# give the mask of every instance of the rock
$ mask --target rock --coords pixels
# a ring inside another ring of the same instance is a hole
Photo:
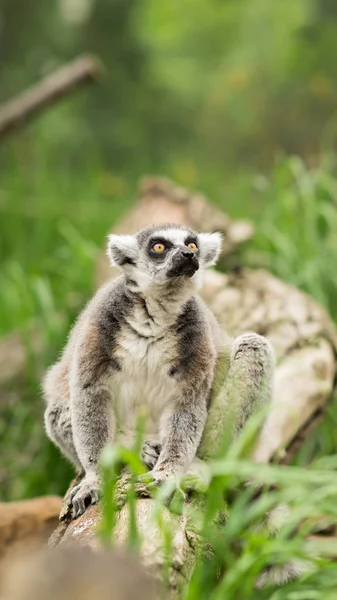
[[[55,496],[47,496],[38,498],[6,503],[0,503],[0,559],[4,558],[6,554],[10,551],[26,548],[33,548],[45,543],[52,532],[58,524],[58,519],[62,504],[62,498]]]
[[[100,550],[94,553],[87,548],[61,548],[21,554],[2,563],[2,567],[0,575],[0,598],[8,600],[141,600],[158,600],[163,596],[160,592],[160,585],[149,575],[136,558],[115,550]]]

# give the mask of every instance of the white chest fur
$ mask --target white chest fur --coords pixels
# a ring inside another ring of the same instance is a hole
[[[125,328],[121,333],[118,340],[118,346],[114,352],[114,356],[118,361],[122,370],[114,376],[112,393],[114,409],[117,421],[117,430],[127,434],[136,430],[141,415],[145,418],[145,434],[158,438],[160,429],[172,411],[173,403],[177,393],[177,385],[174,379],[168,374],[177,357],[174,338],[167,333],[157,337],[141,337],[129,328]]]

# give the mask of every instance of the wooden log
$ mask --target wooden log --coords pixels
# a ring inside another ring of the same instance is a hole
[[[172,514],[168,508],[163,507],[161,515],[162,522],[174,532],[169,574],[169,592],[168,599],[174,599],[178,597],[181,590],[191,577],[195,562],[196,554],[196,535],[192,524],[191,527],[188,513],[177,515]],[[138,498],[135,506],[137,526],[140,537],[139,555],[143,564],[160,583],[163,571],[167,563],[166,552],[166,544],[162,527],[158,527],[153,517],[154,502],[151,498],[147,488],[142,484],[137,484]],[[70,513],[64,508],[61,514],[61,521],[49,540],[49,547],[53,548],[58,547],[71,548],[86,547],[93,551],[100,552],[103,547],[96,534],[100,521],[100,505],[89,506],[84,515],[73,521],[70,518]],[[128,474],[124,472],[121,476],[118,485],[118,500],[119,510],[113,534],[114,548],[125,549],[127,543],[130,524],[130,514],[129,509],[125,501],[130,480]],[[78,483],[79,479],[77,476],[72,482],[67,493]],[[190,509],[194,501],[190,499],[189,504]]]
[[[256,460],[267,462],[275,458],[284,463],[289,463],[305,439],[305,433],[312,431],[321,418],[333,392],[336,369],[337,329],[325,310],[309,296],[280,280],[264,270],[241,269],[227,275],[213,271],[207,273],[202,292],[203,297],[228,333],[234,336],[251,330],[266,336],[272,344],[276,354],[277,363],[275,374],[272,407],[259,441],[255,456]]]

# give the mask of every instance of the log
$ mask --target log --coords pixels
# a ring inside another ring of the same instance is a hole
[[[211,271],[207,274],[202,292],[203,297],[227,332],[234,337],[248,331],[254,331],[267,337],[275,350],[277,364],[275,372],[272,406],[255,452],[255,459],[262,462],[268,462],[276,458],[283,463],[290,463],[305,437],[305,433],[311,431],[318,423],[333,392],[336,372],[337,334],[336,327],[325,310],[309,296],[280,280],[265,270],[240,269],[226,275]]]
[[[254,331],[266,336],[274,347],[277,359],[272,407],[254,451],[255,460],[265,463],[276,459],[285,463],[290,462],[308,432],[314,428],[332,396],[336,372],[337,330],[326,311],[310,297],[262,269],[256,270],[237,268],[226,274],[214,270],[207,273],[201,293],[227,332],[235,336],[247,331]],[[207,203],[204,198],[181,189],[164,179],[149,179],[141,184],[140,198],[130,212],[113,231],[118,233],[131,232],[151,223],[169,222],[186,223],[200,230],[222,230],[225,236],[223,254],[225,259],[237,251],[241,243],[251,237],[253,230],[246,224],[237,228],[234,222]],[[171,594],[174,598],[191,575],[195,561],[196,539],[185,512],[181,515],[171,515],[167,509],[163,517],[174,530],[174,550],[170,573]],[[164,543],[160,532],[149,518],[154,504],[151,499],[143,497],[137,500],[136,511],[139,530],[144,534],[140,552],[144,562],[154,573],[159,573],[164,563]],[[88,508],[85,514],[72,523],[67,517],[54,534],[52,544],[82,544],[97,547],[95,532],[99,519],[99,506]],[[128,508],[124,505],[118,513],[114,539],[118,546],[125,544],[129,520]],[[97,266],[95,281],[100,284],[117,273],[109,268],[103,251]],[[235,234],[238,230],[242,233],[236,238]]]
[[[0,142],[12,131],[21,127],[36,114],[65,96],[80,86],[98,79],[102,73],[102,66],[97,58],[89,56],[82,56],[70,63],[59,68],[54,72],[47,76],[40,82],[31,87],[16,98],[0,106]]]
[[[168,508],[164,508],[162,517],[167,525],[174,531],[173,546],[169,577],[170,594],[169,598],[175,598],[184,585],[191,577],[195,561],[195,547],[193,547],[193,529],[189,527],[188,515],[173,515]],[[139,531],[142,541],[139,550],[142,563],[155,578],[160,581],[165,563],[165,544],[162,531],[153,521],[152,514],[154,503],[151,498],[142,497],[136,500],[136,517]],[[87,547],[94,551],[101,551],[103,547],[96,536],[96,532],[100,518],[100,511],[98,506],[90,506],[83,515],[75,521],[71,521],[67,518],[60,524],[50,540],[50,547],[74,548]],[[114,547],[120,549],[126,547],[130,521],[128,506],[123,506],[119,512],[114,534]]]

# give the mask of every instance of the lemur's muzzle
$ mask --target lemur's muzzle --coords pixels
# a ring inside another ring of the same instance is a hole
[[[183,276],[192,277],[199,268],[199,262],[196,253],[191,250],[187,247],[183,246],[174,256],[172,260],[172,266],[166,276],[171,277]]]

